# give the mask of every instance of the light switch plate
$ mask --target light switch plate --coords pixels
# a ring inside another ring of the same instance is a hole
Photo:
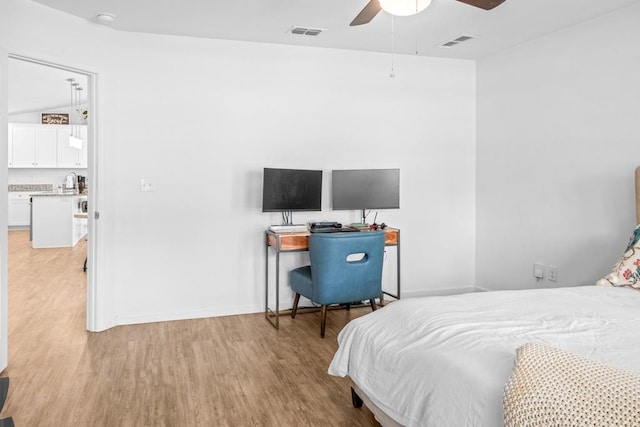
[[[154,191],[153,185],[152,185],[151,181],[147,179],[141,178],[140,181],[140,191],[143,192],[150,192]]]
[[[545,265],[541,263],[535,263],[534,266],[534,270],[533,274],[536,279],[538,281],[543,279],[544,277]]]

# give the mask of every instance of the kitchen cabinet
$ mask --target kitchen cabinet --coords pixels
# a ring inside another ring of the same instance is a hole
[[[83,195],[51,193],[32,194],[32,248],[72,247],[87,233],[87,219],[77,218],[75,214],[82,212],[82,202],[87,200],[87,196]]]
[[[8,167],[12,167],[13,149],[12,144],[11,131],[11,127],[9,127],[8,147],[8,158],[7,156],[8,163]]]
[[[87,126],[83,125],[73,127],[78,131],[79,137],[82,141],[82,146],[80,149],[69,146],[69,137],[72,131],[71,126],[61,126],[58,130],[57,159],[57,167],[62,168],[87,168]]]
[[[57,168],[57,148],[58,130],[57,126],[46,126],[34,124],[10,124],[8,128],[9,130],[9,140],[11,157],[9,160],[9,167],[18,168]]]
[[[69,137],[72,127],[67,125],[17,124],[12,122],[9,126],[8,151],[8,167],[13,168],[63,168],[68,169],[88,167],[87,154],[87,125],[82,125],[75,126],[82,141],[82,147],[78,149],[69,146]]]
[[[13,227],[25,227],[30,225],[30,192],[9,192],[8,203],[8,226]]]

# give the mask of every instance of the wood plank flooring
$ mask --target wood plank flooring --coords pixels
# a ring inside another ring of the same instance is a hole
[[[257,314],[123,326],[99,333],[90,333],[85,331],[85,274],[81,271],[86,249],[84,240],[71,249],[31,249],[26,231],[9,231],[9,366],[1,375],[11,377],[9,396],[0,417],[12,416],[17,427],[34,426],[378,426],[369,410],[352,408],[349,379],[331,377],[325,372],[337,347],[336,334],[351,319],[367,313],[371,309],[333,310],[328,313],[326,339],[319,338],[319,313],[299,314],[294,320],[282,316],[280,330],[275,330],[262,314]]]

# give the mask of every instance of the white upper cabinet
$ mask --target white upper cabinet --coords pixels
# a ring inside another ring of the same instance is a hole
[[[35,129],[31,129],[23,127],[16,127],[12,125],[9,125],[9,144],[12,154],[9,160],[9,167],[35,167],[35,142],[36,138],[35,133]]]
[[[9,125],[9,142],[11,145],[11,153],[12,157],[9,161],[10,166],[16,168],[53,168],[57,167],[57,129],[38,125]]]
[[[8,153],[8,158],[7,156],[8,163],[8,167],[12,167],[13,161],[13,154],[12,133],[12,129],[11,125],[9,125],[8,132]]]
[[[82,142],[81,148],[76,148],[69,145],[69,138],[72,130],[72,126],[61,126],[58,130],[57,162],[59,168],[87,168],[87,128],[84,124],[80,126],[75,126],[75,130],[79,133],[79,137]]]
[[[82,142],[82,148],[69,147],[69,136],[71,132],[71,126],[63,125],[17,124],[9,124],[8,166],[12,168],[87,168],[87,129],[85,125],[77,126]]]

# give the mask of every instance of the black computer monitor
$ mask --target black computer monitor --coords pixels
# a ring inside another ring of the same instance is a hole
[[[322,170],[279,169],[275,168],[264,168],[263,175],[263,191],[262,212],[320,211],[321,211],[322,179]]]
[[[365,211],[369,209],[396,209],[400,207],[399,200],[399,182],[400,170],[396,169],[373,169],[339,170],[332,170],[332,210],[363,210],[363,223],[365,216]]]

